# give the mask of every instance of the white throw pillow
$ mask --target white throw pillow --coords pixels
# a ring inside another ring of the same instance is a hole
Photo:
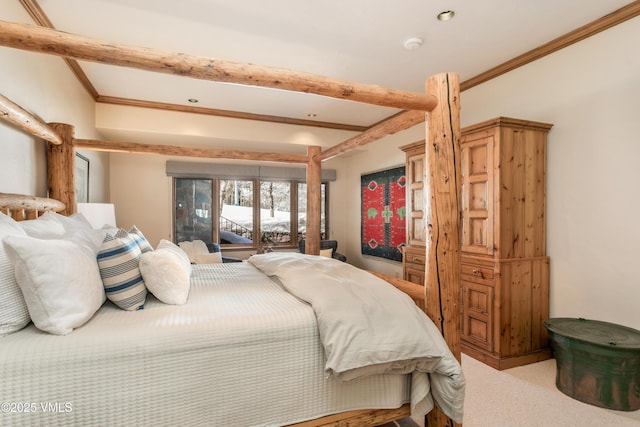
[[[321,249],[319,255],[322,256],[330,258],[332,258],[333,253],[333,249],[331,248],[327,249]]]
[[[125,310],[137,310],[143,308],[146,299],[147,291],[139,267],[139,260],[141,256],[141,250],[133,236],[127,235],[119,237],[107,234],[97,255],[97,262],[107,298],[119,307]]]
[[[14,265],[9,259],[2,243],[5,237],[11,235],[26,236],[25,231],[21,228],[17,222],[10,217],[0,212],[0,336],[6,335],[17,331],[23,328],[31,321],[25,300],[16,280]]]
[[[62,239],[39,239],[23,236],[7,236],[4,240],[4,246],[15,267],[16,279],[24,296],[30,316],[37,328],[55,335],[66,335],[89,320],[105,301],[105,295],[95,257],[97,248],[102,237],[102,233],[86,232],[74,232]]]
[[[210,253],[204,241],[200,240],[195,240],[193,241],[184,241],[179,243],[179,247],[186,253],[189,258],[191,263],[197,263],[195,259],[199,255],[206,254]]]
[[[205,242],[201,240],[196,240],[192,241],[192,248],[195,254],[205,254],[209,253],[209,252],[208,248]]]
[[[157,250],[165,248],[175,252],[177,254],[184,260],[188,263],[190,264],[191,262],[189,257],[187,253],[180,247],[172,242],[165,239],[161,239],[156,249]]]
[[[139,267],[146,286],[151,293],[161,301],[167,304],[171,304],[182,305],[187,301],[190,288],[190,281],[191,265],[189,261],[170,248],[165,247],[154,251],[143,253],[140,259]]]
[[[190,241],[183,241],[178,243],[178,246],[188,255],[190,254],[192,246],[192,242]]]
[[[222,257],[220,252],[215,252],[217,253],[196,254],[193,260],[193,263],[198,264],[223,263],[222,262]]]

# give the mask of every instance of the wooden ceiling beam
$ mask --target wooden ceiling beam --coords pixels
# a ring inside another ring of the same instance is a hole
[[[140,154],[153,154],[171,156],[206,158],[218,158],[244,160],[259,161],[267,161],[285,163],[299,163],[306,164],[308,161],[308,156],[283,153],[251,152],[251,151],[176,146],[170,145],[147,144],[131,142],[106,141],[83,139],[75,139],[74,144],[76,148],[88,149],[96,151],[133,153]]]
[[[0,44],[7,47],[111,65],[121,66],[212,81],[264,87],[307,93],[400,109],[430,111],[437,105],[437,100],[434,96],[390,89],[379,86],[330,78],[323,76],[280,68],[270,67],[185,54],[156,49],[134,46],[99,40],[32,25],[0,21]]]
[[[380,139],[384,137],[412,127],[425,121],[425,111],[410,110],[401,112],[372,126],[365,131],[349,139],[326,150],[320,154],[322,161],[327,160]]]

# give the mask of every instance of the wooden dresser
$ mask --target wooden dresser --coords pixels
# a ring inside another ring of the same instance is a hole
[[[400,147],[406,154],[405,174],[407,179],[406,184],[407,239],[403,254],[403,279],[417,284],[424,285],[425,275],[426,247],[426,217],[427,189],[425,180],[426,172],[426,162],[425,141],[422,140]]]
[[[463,352],[497,369],[505,369],[550,358],[551,354],[546,330],[543,323],[549,316],[549,259],[546,255],[545,177],[546,167],[546,142],[550,124],[501,117],[464,128],[461,133],[462,209],[461,276],[462,297],[461,346]]]

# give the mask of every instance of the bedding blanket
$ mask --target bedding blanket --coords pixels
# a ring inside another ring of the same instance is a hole
[[[276,279],[292,294],[311,305],[315,313],[326,358],[325,374],[346,381],[374,374],[412,374],[411,389],[411,407],[413,416],[422,416],[432,409],[434,400],[447,416],[458,422],[462,422],[465,381],[460,365],[450,351],[440,332],[430,319],[415,304],[412,299],[391,285],[363,270],[330,258],[293,253],[273,253],[251,256],[249,262],[266,274]]]
[[[106,426],[277,427],[337,413],[359,409],[396,408],[409,401],[410,377],[405,375],[379,375],[346,382],[324,376],[324,354],[313,310],[251,265],[244,263],[193,264],[189,300],[185,305],[165,305],[150,294],[142,311],[124,311],[108,300],[89,322],[65,337],[47,334],[30,325],[19,331],[0,338],[0,398],[11,405],[0,416],[0,426],[30,427],[60,426],[102,427]]]

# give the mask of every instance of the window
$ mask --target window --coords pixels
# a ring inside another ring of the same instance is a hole
[[[224,244],[249,244],[253,243],[254,230],[254,184],[253,180],[219,180],[220,195],[219,234],[219,243]]]
[[[306,183],[299,182],[298,187],[298,241],[305,237],[306,233],[306,217],[307,187]],[[321,195],[322,199],[321,208],[321,220],[320,229],[321,239],[326,239],[327,234],[326,231],[326,201],[327,199],[325,193],[327,187],[324,182],[321,185]]]
[[[183,241],[202,240],[210,243],[213,230],[212,225],[212,180],[188,179],[175,180],[174,220],[175,228],[175,237],[177,242]]]
[[[261,243],[266,245],[283,244],[287,244],[291,243],[291,223],[292,216],[291,193],[291,182],[262,181],[260,184],[260,219]]]
[[[296,247],[299,240],[306,236],[306,183],[292,180],[224,179],[174,178],[174,234],[176,242],[199,239],[207,242],[218,242],[222,245],[253,248],[259,245]],[[323,182],[321,186],[321,236],[325,239],[327,227],[327,184]]]

